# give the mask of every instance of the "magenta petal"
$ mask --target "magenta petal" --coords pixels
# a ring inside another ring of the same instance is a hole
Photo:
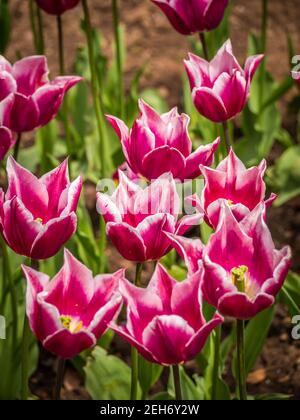
[[[39,118],[37,126],[44,126],[55,117],[58,112],[60,106],[62,101],[62,88],[58,86],[44,85],[36,91],[33,97],[36,103],[39,110]]]
[[[196,178],[201,174],[200,165],[209,166],[213,163],[214,158],[214,154],[219,146],[221,139],[217,138],[212,144],[201,146],[193,153],[186,159],[186,167],[183,179],[187,180],[191,178],[191,180]]]
[[[127,161],[127,162],[131,162],[130,147],[130,139],[129,130],[125,123],[121,120],[115,117],[110,115],[106,115],[106,120],[110,123],[120,140],[122,145],[124,155]]]
[[[145,246],[141,237],[136,229],[125,223],[111,223],[113,222],[107,224],[107,234],[121,255],[125,258],[131,261],[140,262],[144,262],[146,259],[146,251]]]
[[[10,149],[14,146],[15,142],[15,138],[14,138],[12,133],[8,128],[0,126],[0,160],[2,160]]]
[[[18,88],[18,92],[26,96],[30,96],[41,86],[48,82],[48,75],[49,71],[48,69],[46,57],[42,56],[31,56],[22,59],[16,62],[13,67],[12,72],[15,79],[17,83]]]
[[[72,255],[66,248],[64,254],[64,264],[63,268],[49,284],[47,290],[47,295],[44,299],[49,303],[55,305],[58,309],[61,315],[66,315],[76,317],[80,317],[86,310],[94,294],[93,279],[92,272]]]
[[[87,331],[81,331],[75,334],[72,333],[66,329],[62,329],[47,337],[42,343],[45,348],[50,352],[64,359],[70,359],[79,354],[84,350],[96,345],[96,340],[94,335]]]
[[[150,0],[155,4],[161,9],[168,19],[173,27],[180,33],[183,35],[188,35],[192,34],[191,28],[187,25],[180,15],[177,13],[176,9],[169,4],[164,0]]]
[[[194,334],[194,331],[183,318],[176,315],[162,315],[154,318],[153,320],[144,331],[143,336],[143,343],[146,349],[152,354],[154,359],[159,363],[165,365],[173,365],[180,364],[185,361],[185,346]]]
[[[199,263],[202,259],[202,256],[204,247],[200,239],[191,239],[169,233],[165,233],[169,239],[171,243],[171,245],[175,248],[178,253],[184,260],[187,266],[189,273],[192,274],[199,270]]]
[[[172,173],[174,178],[179,177],[185,169],[185,158],[177,149],[170,147],[166,145],[153,150],[146,155],[143,160],[142,165],[143,171],[143,175],[149,180],[153,180],[157,178],[161,175],[168,172]]]
[[[192,328],[196,331],[204,325],[206,321],[203,316],[201,311],[202,301],[202,296],[200,286],[202,278],[202,269],[201,269],[182,282],[177,282],[173,289],[171,300],[171,304],[172,312],[173,313],[185,319]]]
[[[220,23],[224,16],[225,11],[228,4],[229,0],[213,0],[208,2],[208,7],[206,11],[205,18],[205,25],[207,30],[212,30],[216,28]]]
[[[181,218],[179,222],[176,227],[176,232],[175,230],[176,235],[183,235],[190,229],[200,224],[203,219],[203,213],[197,213],[193,215],[187,215]]]
[[[5,71],[0,71],[0,101],[4,100],[4,99],[12,93],[16,92],[17,88],[15,79],[13,77],[9,72]]]
[[[122,221],[122,217],[119,210],[117,206],[107,194],[97,193],[97,209],[98,213],[102,215],[106,223],[113,222],[117,223],[121,223]]]
[[[190,340],[188,344],[187,342],[185,353],[186,353],[186,360],[190,360],[196,357],[200,353],[204,346],[209,336],[216,327],[224,322],[224,319],[217,313],[212,320],[202,326]]]
[[[26,266],[22,266],[22,269],[25,275],[27,281],[26,304],[26,312],[29,320],[30,326],[32,330],[39,340],[43,341],[49,334],[53,334],[61,325],[59,321],[59,314],[56,309],[56,308],[51,305],[43,304],[42,294],[49,281],[49,277]]]
[[[150,362],[155,363],[156,361],[152,356],[150,352],[145,347],[145,346],[129,333],[125,327],[120,327],[112,323],[109,327],[132,346],[136,348],[139,353],[147,360]]]
[[[214,122],[219,123],[227,121],[228,119],[227,111],[222,100],[212,91],[214,90],[204,87],[199,88],[194,88],[192,95],[194,104],[197,109],[201,115]]]
[[[226,202],[227,204],[227,200],[222,199],[218,199],[210,204],[207,209],[206,212],[208,218],[211,226],[215,229],[216,229],[218,225],[222,207]],[[230,205],[230,208],[234,216],[238,222],[242,220],[248,215],[250,211],[249,208],[244,205],[240,203],[234,205]]]
[[[168,251],[169,244],[164,235],[163,231],[169,231],[173,232],[175,228],[175,222],[173,216],[166,214],[155,214],[157,215],[150,216],[143,220],[139,225],[137,229],[144,243],[146,250],[146,254],[147,260],[158,260]]]
[[[38,106],[33,97],[27,97],[19,93],[15,93],[15,97],[13,106],[11,111],[10,120],[10,127],[14,132],[20,133],[34,130],[39,124],[39,120],[40,114]]]
[[[219,75],[223,73],[227,73],[228,75],[232,75],[234,71],[238,71],[244,73],[238,62],[236,58],[233,54],[232,48],[232,44],[230,40],[227,40],[224,44],[220,49],[210,64],[210,72],[212,81],[215,81]]]
[[[3,228],[4,229],[3,234],[10,247],[17,253],[31,258],[31,250],[32,244],[41,230],[40,224],[34,221],[31,213],[27,210],[19,199],[15,197],[11,201],[6,201],[4,205]]]
[[[245,72],[246,78],[249,84],[251,82],[258,67],[261,63],[264,58],[264,55],[255,55],[257,56],[252,56],[247,59],[246,61],[245,68]]]
[[[274,264],[275,268],[273,278],[263,284],[262,288],[262,292],[275,296],[278,294],[283,285],[291,265],[292,257],[292,253],[290,247],[286,246],[281,251],[274,250]]]
[[[29,171],[20,165],[10,156],[7,161],[7,171],[9,186],[6,195],[6,200],[9,200],[16,196],[20,199],[35,219],[39,218],[43,220],[47,213],[49,197],[45,186]]]
[[[80,196],[82,189],[82,177],[78,175],[77,179],[72,182],[68,187],[66,192],[67,194],[67,201],[66,205],[61,214],[61,217],[68,215],[69,213],[76,212],[77,207]],[[61,202],[65,200],[60,200],[60,209],[63,208],[63,202]]]
[[[71,237],[75,233],[77,225],[77,218],[75,213],[71,213],[71,214],[65,217],[58,218],[50,220],[42,229],[32,245],[31,254],[31,258],[36,259],[46,259],[51,257],[55,255],[60,249]]]
[[[2,125],[6,127],[9,127],[10,125],[10,117],[11,111],[14,103],[15,95],[13,94],[9,94],[4,100],[0,101],[0,126]]]
[[[114,296],[112,296],[109,302],[101,308],[99,310],[95,315],[90,325],[89,324],[89,329],[96,338],[97,340],[105,333],[108,328],[109,323],[110,323],[117,317],[120,310],[122,306],[122,296],[116,293]]]
[[[234,292],[232,293],[226,294],[222,297],[220,299],[218,303],[218,309],[223,315],[232,317],[243,320],[247,320],[252,318],[260,312],[266,309],[274,304],[275,300],[273,296],[261,293],[256,297],[255,301],[251,301],[246,294]]]

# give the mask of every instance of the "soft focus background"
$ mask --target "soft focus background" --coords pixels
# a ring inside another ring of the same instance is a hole
[[[142,66],[146,66],[141,82],[141,88],[156,88],[170,106],[182,105],[182,87],[183,61],[189,49],[188,40],[175,32],[161,12],[148,1],[134,0],[120,0],[121,19],[125,27],[127,53],[125,70],[127,87],[137,70]],[[296,398],[300,399],[300,342],[291,342],[289,333],[290,320],[285,309],[280,307],[262,355],[248,381],[249,393],[279,393],[294,394]],[[289,74],[290,68],[288,53],[287,34],[290,34],[297,53],[300,54],[300,13],[299,0],[271,0],[269,9],[270,17],[268,39],[267,68],[278,82]],[[293,247],[294,261],[293,270],[299,273],[300,269],[300,198],[294,198],[278,208],[272,208],[270,212],[269,223],[277,245],[289,244]],[[236,0],[231,19],[231,37],[235,51],[240,61],[244,62],[247,50],[247,41],[250,31],[257,34],[260,30],[261,14],[261,0]],[[20,56],[30,55],[34,53],[32,36],[28,16],[28,6],[25,0],[11,0],[11,9],[13,13],[14,23],[11,41],[6,54],[8,59],[14,61]],[[79,27],[81,8],[79,7],[63,15],[66,30],[67,70],[72,73],[76,50],[80,44],[84,44],[84,36]],[[105,55],[111,57],[112,35],[111,0],[94,0],[92,17],[94,26],[101,31]],[[41,398],[49,398],[54,376],[53,359],[48,357],[41,357],[39,370],[32,379],[32,389]],[[53,75],[58,74],[55,18],[44,15],[46,52]],[[64,384],[63,396],[68,399],[89,398],[75,370],[68,366]],[[296,134],[296,114],[290,113],[287,104],[297,90],[296,87],[280,101],[284,118],[282,123],[292,136]],[[94,196],[95,190],[86,186],[86,197],[89,208],[93,209],[95,205]],[[270,156],[270,161],[281,154],[281,150],[275,147]],[[118,343],[116,352],[122,352],[122,343]],[[120,261],[115,261],[116,268],[120,265]]]

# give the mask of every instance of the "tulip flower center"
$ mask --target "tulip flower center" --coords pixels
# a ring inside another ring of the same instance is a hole
[[[80,320],[72,318],[74,317],[68,316],[62,315],[61,317],[60,315],[60,320],[64,328],[65,328],[71,332],[72,334],[76,334],[77,333],[81,330],[83,326],[83,322]]]
[[[228,198],[227,203],[230,207],[231,206],[235,203],[231,200],[229,199]]]
[[[242,266],[244,265],[233,268],[231,272],[232,280],[233,284],[235,285],[239,292],[244,293],[246,292],[247,277],[248,271],[249,271],[247,266]]]
[[[37,218],[36,217],[35,222],[41,224],[43,223],[43,219],[41,218]]]

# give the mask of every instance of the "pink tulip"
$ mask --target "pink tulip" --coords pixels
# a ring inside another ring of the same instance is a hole
[[[218,27],[224,15],[225,10],[228,4],[228,0],[153,0],[151,1],[158,6],[165,14],[174,28],[180,33],[184,35],[190,35],[196,32],[210,31]]]
[[[203,253],[204,274],[203,279],[203,291],[205,300],[217,308],[219,312],[226,316],[230,316],[238,319],[245,320],[252,318],[258,313],[274,304],[276,296],[282,287],[291,263],[291,251],[289,247],[284,247],[281,251],[276,250],[269,230],[264,221],[264,203],[258,205],[242,222],[238,223],[231,210],[230,206],[224,203],[222,209],[220,220],[216,233],[211,236],[209,243]]]
[[[265,198],[266,188],[263,178],[266,170],[266,161],[264,160],[257,166],[247,169],[241,160],[237,157],[231,148],[229,155],[214,169],[208,167],[200,166],[205,182],[200,201],[196,195],[188,199],[195,207],[204,211],[206,220],[208,224],[215,228],[218,224],[221,205],[224,200],[228,202],[234,215],[239,222]],[[272,194],[266,202],[268,208],[276,198],[276,195]]]
[[[219,144],[220,139],[215,140],[212,144],[201,146],[192,154],[192,144],[188,132],[189,118],[186,114],[179,115],[176,107],[167,113],[160,116],[156,111],[140,99],[139,103],[140,115],[135,122],[131,131],[127,127],[123,121],[111,116],[107,116],[107,118],[121,140],[123,151],[126,159],[132,171],[136,174],[151,180],[157,179],[161,175],[167,172],[171,172],[173,177],[181,180],[194,179],[200,175],[199,165],[203,164],[207,166],[212,164],[215,152]]]
[[[128,260],[139,262],[143,262],[149,260],[158,260],[169,251],[170,248],[168,239],[163,232],[174,233],[181,235],[187,231],[190,227],[198,223],[202,218],[202,213],[186,216],[178,221],[179,205],[179,198],[174,180],[170,174],[166,174],[162,176],[155,181],[148,187],[144,189],[129,180],[123,172],[119,170],[119,176],[120,182],[118,187],[111,197],[99,192],[97,196],[97,209],[103,216],[107,225],[107,234],[122,256]]]
[[[69,10],[77,6],[80,0],[36,0],[37,3],[39,7],[47,13],[54,15],[60,15]]]
[[[26,310],[30,326],[37,338],[47,350],[64,359],[72,358],[83,351],[96,345],[97,341],[105,332],[109,323],[117,316],[122,304],[122,298],[118,291],[119,281],[124,275],[123,269],[112,275],[99,275],[93,278],[91,271],[77,260],[69,251],[65,250],[64,259],[64,266],[51,282],[47,275],[25,266],[22,267],[27,280]]]
[[[175,281],[159,263],[147,289],[138,288],[125,280],[120,280],[120,291],[127,307],[127,326],[118,326],[114,323],[111,327],[114,331],[136,348],[143,357],[152,362],[164,365],[171,365],[180,364],[192,359],[200,352],[213,329],[223,322],[223,318],[217,313],[209,323],[204,318],[202,312],[202,297],[200,289],[200,277],[199,273],[180,283]]]
[[[263,58],[263,55],[252,56],[247,59],[244,71],[240,66],[232,51],[231,41],[229,39],[219,51],[215,57],[210,63],[203,59],[193,54],[189,54],[189,59],[184,62],[189,79],[192,93],[192,98],[195,106],[200,114],[212,121],[217,123],[221,123],[231,119],[238,115],[244,109],[250,94],[250,90],[251,82],[256,71]]]
[[[69,182],[67,159],[60,166],[39,179],[15,162],[13,158],[9,157],[7,163],[8,187],[6,194],[0,189],[0,228],[4,238],[9,246],[17,253],[33,259],[45,259],[54,256],[76,231],[77,219],[75,213],[82,187],[82,181],[80,176],[73,183]]]
[[[45,125],[56,116],[62,103],[64,96],[69,89],[81,81],[82,78],[74,76],[68,76],[58,77],[50,82],[48,76],[49,72],[46,57],[42,56],[35,56],[27,57],[16,62],[13,66],[6,60],[0,56],[0,78],[1,88],[0,100],[3,100],[13,94],[13,103],[9,113],[6,117],[6,127],[12,131],[19,133],[26,132]],[[1,101],[0,106],[2,108]]]

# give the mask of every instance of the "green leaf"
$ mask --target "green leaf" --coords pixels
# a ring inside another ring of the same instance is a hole
[[[151,388],[158,380],[161,375],[163,370],[163,366],[149,362],[140,356],[139,357],[139,382],[143,392],[143,395],[146,396]]]
[[[291,316],[292,317],[300,314],[300,276],[294,272],[290,271],[288,275],[279,297],[281,301],[287,305]]]
[[[0,52],[2,55],[5,51],[7,47],[9,40],[11,29],[11,14],[9,8],[8,0],[0,0]]]
[[[196,380],[195,381],[189,377],[182,366],[179,367],[181,384],[182,394],[184,400],[204,400],[204,394],[203,390],[199,385]],[[172,370],[170,367],[170,372],[168,388],[168,392],[174,399],[175,397],[174,384]],[[194,379],[198,379],[197,378],[196,374]]]
[[[274,306],[260,313],[248,323],[245,333],[245,347],[246,375],[250,372],[254,365],[262,350],[274,317]],[[237,366],[236,351],[233,358],[232,366],[232,370],[235,377],[236,377],[236,364]]]
[[[128,400],[130,395],[130,391],[131,375],[129,366],[120,359],[114,356],[108,355],[106,351],[100,347],[96,347],[88,358],[87,363],[84,369],[86,377],[85,384],[86,389],[94,400]]]

